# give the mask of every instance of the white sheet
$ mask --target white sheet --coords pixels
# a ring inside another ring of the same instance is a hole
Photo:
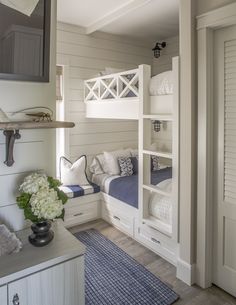
[[[150,93],[151,96],[164,95],[169,95],[173,94],[173,71],[168,71],[161,73],[151,78],[149,89]]]
[[[169,225],[173,224],[172,223],[172,202],[171,197],[167,197],[157,193],[156,193],[151,196],[149,204],[149,210],[150,214],[160,220]],[[159,183],[157,186],[162,190],[169,193],[171,192],[172,183],[172,179],[168,179]]]

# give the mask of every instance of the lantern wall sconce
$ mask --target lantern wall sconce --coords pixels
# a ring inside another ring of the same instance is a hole
[[[152,122],[154,131],[156,132],[160,132],[161,130],[162,121],[156,120]]]
[[[165,48],[166,46],[166,42],[157,42],[155,46],[152,50],[154,52],[154,56],[155,58],[159,58],[161,54],[160,55],[161,50]]]

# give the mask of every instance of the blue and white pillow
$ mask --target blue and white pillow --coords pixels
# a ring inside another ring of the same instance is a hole
[[[158,156],[152,155],[151,156],[151,170],[154,171],[160,170],[160,163],[159,165],[160,161],[160,158]]]
[[[134,171],[133,173],[133,165],[130,157],[118,157],[118,161],[120,169],[120,175],[123,176],[129,176],[133,175]]]

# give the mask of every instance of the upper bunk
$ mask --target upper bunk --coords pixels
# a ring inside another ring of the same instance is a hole
[[[173,105],[175,100],[178,100],[179,74],[179,57],[174,57],[172,60],[172,70],[164,72],[153,77],[151,77],[151,67],[147,65],[141,65],[136,69],[126,71],[118,73],[101,76],[84,81],[84,91],[86,107],[86,117],[91,118],[120,119],[125,119],[138,120],[143,113],[147,115],[158,114],[169,116],[173,113]]]

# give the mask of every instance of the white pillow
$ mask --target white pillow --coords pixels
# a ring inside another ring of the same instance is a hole
[[[104,172],[102,165],[97,156],[93,159],[93,160],[89,168],[91,173],[97,175],[103,174]]]
[[[107,173],[108,171],[108,167],[105,159],[104,154],[100,154],[95,157],[99,160],[97,161],[99,162],[102,169],[104,173]]]
[[[60,167],[61,181],[63,185],[78,185],[82,186],[90,184],[87,178],[86,174],[86,170],[87,160],[85,155],[83,155],[72,164],[69,160],[64,157],[61,157],[60,162]]]
[[[120,174],[120,170],[118,161],[118,157],[130,157],[131,155],[130,150],[128,149],[124,150],[120,150],[109,152],[104,152],[104,156],[106,163],[107,169],[107,173],[111,175],[118,175]]]
[[[105,70],[100,72],[100,76],[104,76],[117,73],[123,72],[124,70],[116,68],[108,67],[106,67]]]
[[[138,157],[139,153],[138,149],[131,149],[131,156],[134,157]]]

